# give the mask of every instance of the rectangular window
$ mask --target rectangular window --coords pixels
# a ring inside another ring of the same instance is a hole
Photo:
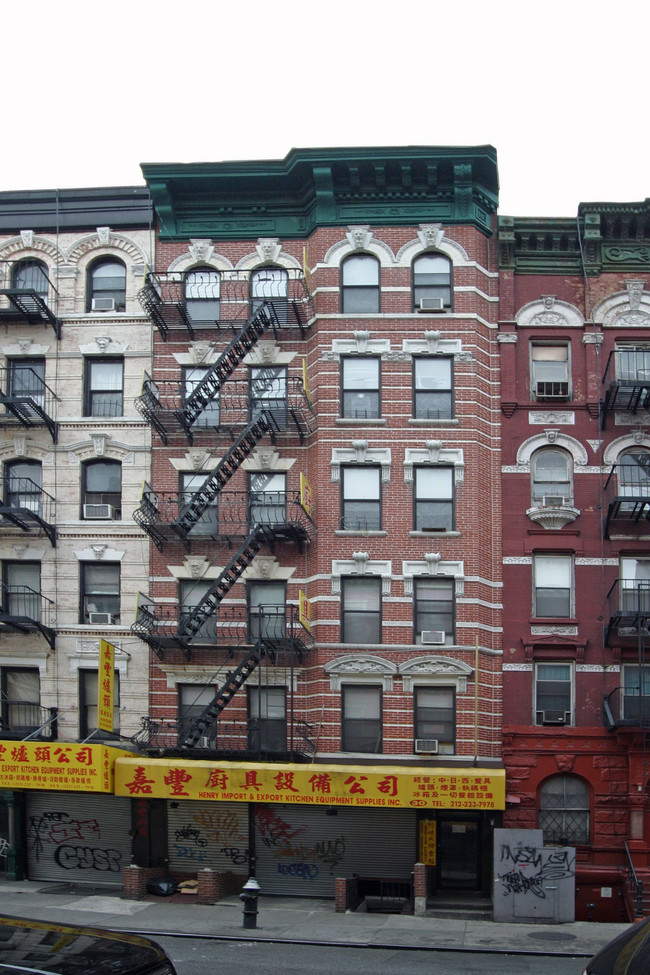
[[[197,684],[178,684],[179,736],[181,740],[188,734],[194,721],[202,715],[206,708],[213,703],[216,695],[216,686],[205,686]],[[205,730],[205,736],[211,739],[216,738],[216,723]]]
[[[287,371],[285,367],[262,367],[250,369],[250,411],[251,419],[256,418],[263,410],[271,413],[279,429],[284,430],[287,425]]]
[[[421,746],[416,745],[416,751],[426,752],[427,743],[433,743],[439,754],[455,754],[455,731],[456,727],[455,704],[455,688],[441,686],[439,687],[419,687],[415,688],[414,709],[414,730],[416,743],[420,742]]]
[[[453,645],[455,641],[455,620],[454,579],[419,577],[414,579],[414,644],[419,645]]]
[[[179,588],[180,612],[180,625],[182,630],[188,622],[194,618],[195,612],[212,586],[212,580],[198,579],[181,580]],[[202,623],[198,631],[194,634],[193,639],[196,643],[211,644],[216,643],[216,617],[211,613]]]
[[[573,669],[571,663],[536,663],[535,668],[535,724],[570,724],[572,711]]]
[[[341,414],[344,418],[363,419],[374,419],[380,417],[380,361],[376,358],[351,357],[342,359],[342,395]]]
[[[413,358],[413,389],[414,393],[413,414],[416,419],[449,419],[453,417],[453,362],[451,358],[429,356]]]
[[[573,561],[572,556],[560,555],[535,555],[533,559],[534,595],[533,615],[537,617],[556,618],[568,618],[573,616]]]
[[[284,641],[286,634],[286,590],[284,582],[259,582],[251,581],[248,585],[249,633],[250,642],[255,642],[259,639],[265,642]]]
[[[344,685],[342,692],[342,751],[382,754],[382,690],[380,686]]]
[[[101,737],[104,732],[97,730],[98,713],[98,670],[79,670],[79,707],[80,727],[79,731],[81,740],[94,733],[95,738]],[[114,677],[114,703],[113,734],[119,734],[119,715],[120,711],[119,698],[119,674],[116,670]]]
[[[216,537],[219,533],[218,498],[216,494],[213,501],[203,512],[198,520],[189,531],[189,537]],[[198,473],[183,472],[181,476],[181,506],[192,501],[193,496],[198,492],[208,477],[204,472]]]
[[[636,345],[627,347],[617,344],[615,352],[615,365],[616,379],[625,383],[644,384],[650,382],[650,346]]]
[[[377,577],[366,576],[358,578],[350,577],[342,579],[342,602],[341,641],[345,643],[376,644],[381,643],[382,620],[381,615],[381,579]]]
[[[650,668],[636,665],[626,665],[622,668],[623,676],[623,705],[621,717],[628,721],[639,722],[643,727],[647,727],[650,722]]]
[[[0,715],[4,729],[13,733],[28,734],[39,728],[45,720],[40,705],[40,678],[39,669],[2,667],[0,671]]]
[[[341,468],[341,483],[342,499],[340,528],[350,531],[362,531],[381,530],[381,472],[379,467],[363,466],[351,466]]]
[[[620,557],[619,608],[625,614],[644,614],[650,612],[650,558]]]
[[[282,687],[248,687],[248,748],[253,752],[285,754],[287,745],[286,704],[286,689]]]
[[[25,409],[31,414],[37,414],[35,407],[44,410],[46,405],[45,398],[46,389],[45,380],[45,359],[31,358],[20,360],[8,360],[8,391],[10,396],[24,402]]]
[[[192,426],[200,428],[211,428],[218,427],[220,422],[220,402],[218,393],[209,400],[193,422]],[[186,404],[210,370],[206,367],[184,367],[183,372],[183,399]]]
[[[84,415],[96,417],[119,417],[123,415],[123,359],[110,359],[88,358],[85,361],[85,392]]]
[[[120,624],[120,563],[84,562],[81,565],[81,605],[80,622],[86,624],[99,625]]]
[[[286,510],[286,475],[258,472],[254,472],[249,475],[249,526],[258,524],[277,525],[285,524],[287,519]]]
[[[36,622],[41,621],[42,611],[41,586],[41,563],[17,561],[19,562],[4,561],[3,566],[3,613],[8,616],[15,617],[22,617],[28,620]]]
[[[569,344],[552,345],[540,344],[532,344],[530,350],[531,400],[567,400],[570,396]]]
[[[454,511],[454,468],[434,467],[415,467],[414,472],[414,526],[416,531],[446,531],[453,530],[455,526]]]

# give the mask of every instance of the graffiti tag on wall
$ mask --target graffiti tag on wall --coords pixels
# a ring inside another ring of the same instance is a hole
[[[530,894],[542,900],[546,897],[545,884],[556,882],[573,877],[575,873],[575,850],[560,848],[517,847],[513,849],[507,844],[501,846],[500,862],[508,868],[502,873],[497,873],[497,878],[501,883],[502,894],[506,897],[516,894]]]
[[[66,811],[52,811],[30,817],[28,825],[28,848],[37,861],[45,860],[51,857],[56,866],[63,870],[92,870],[100,872],[121,872],[121,851],[101,845],[101,827],[96,819],[79,820],[70,816]]]

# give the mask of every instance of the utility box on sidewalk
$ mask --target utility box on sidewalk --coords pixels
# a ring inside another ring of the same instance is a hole
[[[575,921],[575,847],[543,846],[543,830],[494,829],[494,831],[494,921],[530,923],[563,923]]]

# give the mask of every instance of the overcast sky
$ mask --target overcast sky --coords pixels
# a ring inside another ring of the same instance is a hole
[[[648,152],[646,43],[649,15],[644,3],[573,0],[545,0],[544,4],[506,0],[402,0],[341,0],[262,2],[116,0],[104,4],[85,0],[32,0],[27,5],[9,1],[1,14],[3,110],[0,190],[142,184],[141,162],[184,162],[282,158],[294,147],[492,144],[498,150],[501,214],[572,217],[580,202],[641,201],[650,195]]]

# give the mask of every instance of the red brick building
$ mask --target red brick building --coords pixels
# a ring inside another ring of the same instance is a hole
[[[221,870],[255,867],[264,891],[332,895],[336,876],[408,879],[418,858],[428,860],[430,894],[450,889],[485,894],[490,892],[492,833],[501,811],[501,537],[496,156],[491,146],[468,149],[298,150],[279,163],[144,166],[157,216],[157,257],[140,297],[155,327],[152,376],[146,376],[138,408],[154,429],[152,474],[135,517],[153,542],[150,591],[141,595],[135,631],[151,649],[150,752],[221,765],[245,760],[262,773],[275,763],[287,802],[207,802],[174,791],[156,793],[170,869],[180,873],[202,865]],[[303,763],[343,775],[339,798],[305,796],[286,779]],[[417,796],[399,808],[354,805],[375,772],[388,796],[401,775],[409,778]],[[443,799],[432,803],[427,771],[436,767]]]
[[[650,827],[647,810],[648,766],[647,746],[648,704],[645,652],[649,609],[650,543],[648,532],[650,443],[648,416],[650,385],[650,300],[645,289],[649,266],[650,211],[646,203],[581,205],[577,220],[500,219],[500,318],[503,502],[504,611],[503,624],[504,760],[508,794],[503,826],[544,829],[545,842],[576,846],[576,918],[618,921],[634,909],[635,889],[628,879],[633,868],[640,880],[646,873]]]

